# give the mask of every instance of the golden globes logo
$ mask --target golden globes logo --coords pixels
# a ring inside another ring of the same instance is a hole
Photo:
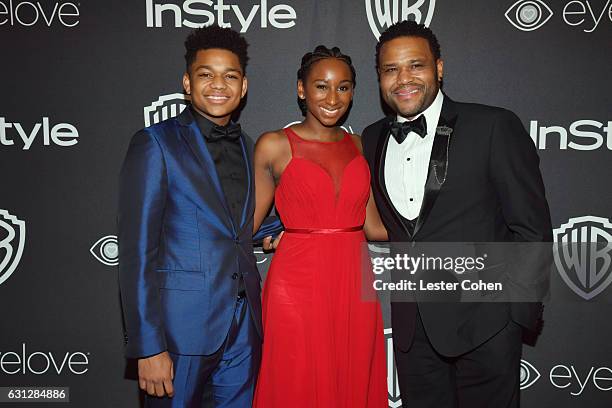
[[[390,26],[400,21],[409,20],[413,20],[424,25],[429,26],[433,16],[435,5],[435,0],[375,0],[365,0],[366,11],[368,22],[373,33],[377,39]]]

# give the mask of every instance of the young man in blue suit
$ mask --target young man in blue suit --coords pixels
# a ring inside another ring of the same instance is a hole
[[[260,279],[252,249],[254,194],[252,163],[252,142],[231,119],[247,91],[246,69],[248,44],[245,39],[231,29],[212,26],[194,30],[186,40],[186,72],[183,78],[184,89],[191,97],[191,106],[178,116],[137,132],[131,142],[120,174],[119,214],[118,218],[120,249],[119,276],[126,330],[127,357],[138,359],[139,385],[146,393],[146,407],[202,407],[205,393],[212,394],[216,407],[250,407],[260,360],[261,330]],[[270,223],[258,233],[263,236],[279,227],[279,223]]]

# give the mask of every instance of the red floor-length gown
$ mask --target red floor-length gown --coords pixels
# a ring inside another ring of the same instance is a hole
[[[387,406],[386,368],[383,321],[379,302],[363,298],[361,263],[365,234],[361,228],[364,222],[369,191],[370,174],[367,163],[347,133],[339,142],[318,142],[303,139],[290,129],[284,129],[292,149],[292,158],[282,175],[275,192],[275,203],[286,230],[274,256],[263,291],[263,312],[264,332],[263,353],[254,402],[255,408],[382,408]]]

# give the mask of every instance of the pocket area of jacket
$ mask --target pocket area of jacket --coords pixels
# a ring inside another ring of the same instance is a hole
[[[204,273],[200,271],[190,271],[174,270],[156,269],[157,273],[159,288],[169,289],[190,290],[203,290],[206,285],[206,277]]]

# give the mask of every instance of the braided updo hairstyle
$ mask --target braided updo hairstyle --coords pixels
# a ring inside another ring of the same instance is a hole
[[[313,64],[323,59],[334,58],[338,59],[346,63],[350,69],[352,78],[353,88],[356,86],[356,72],[351,59],[348,55],[343,54],[338,47],[328,48],[323,45],[318,45],[313,52],[306,53],[302,58],[300,67],[297,73],[297,79],[302,81],[305,85],[307,76]],[[298,104],[301,111],[305,117],[307,110],[306,102],[298,97]]]

